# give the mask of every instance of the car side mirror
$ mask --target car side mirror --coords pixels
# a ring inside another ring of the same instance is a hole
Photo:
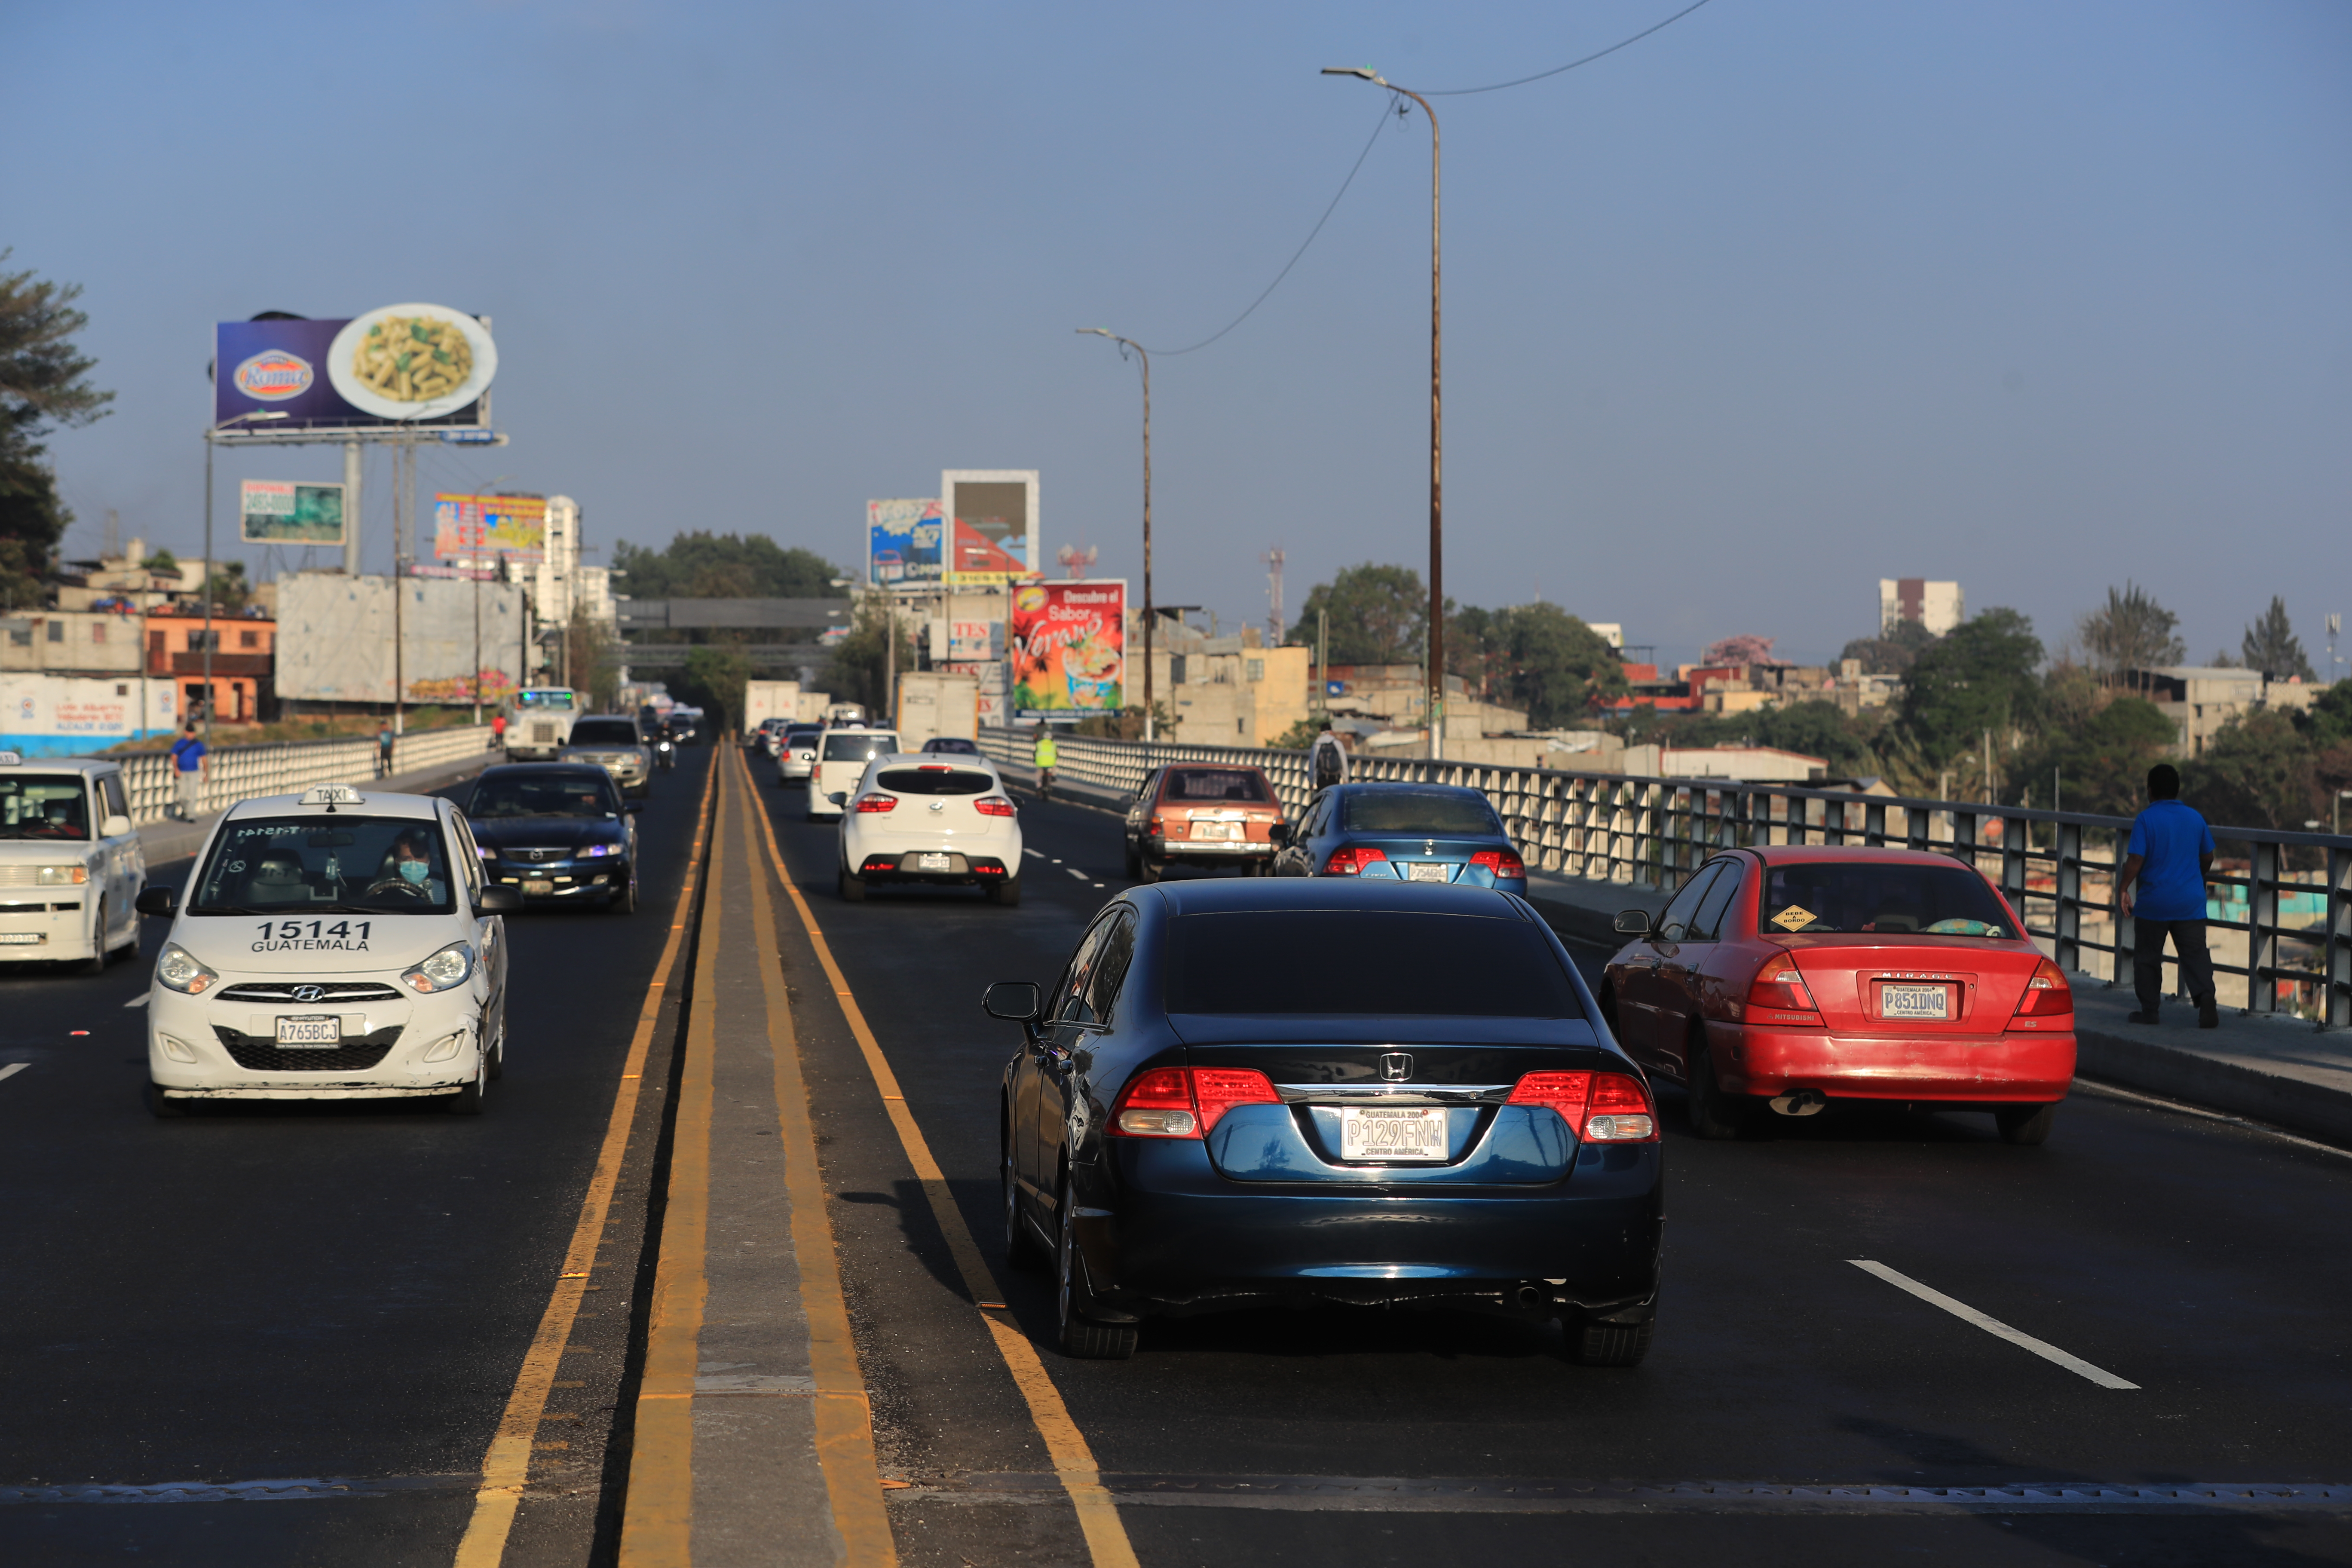
[[[1044,1011],[1042,987],[1035,982],[1006,981],[992,984],[983,994],[983,1011],[991,1017],[1032,1026],[1042,1021]]]
[[[515,889],[500,886],[488,886],[482,889],[473,906],[477,916],[521,912],[525,907],[522,896]]]
[[[848,797],[845,792],[830,792],[826,798],[834,805],[845,806]]]
[[[149,886],[143,888],[136,897],[134,906],[139,913],[145,916],[169,918],[176,914],[178,903],[177,890],[168,886]]]
[[[1648,911],[1637,908],[1620,911],[1613,919],[1613,930],[1621,933],[1641,935],[1652,931],[1652,920]]]
[[[132,825],[130,816],[121,814],[110,814],[103,818],[100,826],[100,837],[109,838],[125,836],[132,832]]]

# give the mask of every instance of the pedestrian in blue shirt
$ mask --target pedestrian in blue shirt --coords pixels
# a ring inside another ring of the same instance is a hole
[[[169,751],[174,763],[178,790],[177,811],[182,821],[192,821],[200,808],[207,748],[199,737],[197,724],[192,720],[186,723],[183,735],[174,741]]]
[[[2168,935],[2175,947],[2184,984],[2197,1010],[2200,1028],[2218,1027],[2213,970],[2206,941],[2206,879],[2215,855],[2215,845],[2202,816],[2179,800],[2180,779],[2170,764],[2157,764],[2147,775],[2150,803],[2135,819],[2119,879],[2120,914],[2134,921],[2134,981],[2140,1009],[2128,1016],[2131,1023],[2155,1025],[2158,1019],[2164,943]]]
[[[377,777],[390,776],[393,771],[394,735],[389,721],[381,722],[378,737],[378,756]]]

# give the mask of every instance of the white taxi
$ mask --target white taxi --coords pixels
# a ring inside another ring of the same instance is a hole
[[[992,900],[1008,906],[1020,903],[1023,840],[1017,809],[993,763],[983,757],[934,753],[893,753],[871,762],[849,802],[841,825],[837,889],[845,901],[863,901],[869,883],[908,883],[983,887]]]
[[[0,963],[65,961],[89,974],[101,972],[111,955],[136,952],[140,935],[134,903],[146,874],[142,844],[131,825],[119,763],[81,757],[25,759],[16,751],[0,751]]]
[[[896,731],[861,726],[827,728],[814,742],[814,756],[809,777],[808,816],[811,821],[840,816],[872,761],[898,752],[899,741]]]
[[[437,1097],[455,1113],[479,1114],[488,1083],[502,1070],[507,952],[501,916],[522,905],[516,890],[486,882],[466,818],[446,799],[323,785],[303,794],[247,800],[230,808],[212,828],[183,902],[170,887],[147,888],[137,899],[141,913],[173,919],[154,972],[147,1009],[151,1110],[175,1117],[201,1100]]]

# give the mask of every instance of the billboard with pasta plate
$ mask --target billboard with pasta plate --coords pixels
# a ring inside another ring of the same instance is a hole
[[[1013,588],[1008,658],[1012,683],[1011,704],[1017,721],[1069,720],[1119,711],[1123,705],[1126,582],[1122,579],[1018,583]]]
[[[477,427],[488,425],[488,392],[497,369],[497,352],[487,321],[447,307],[424,303],[383,306],[352,318],[312,320],[271,313],[270,319],[218,323],[215,331],[215,425],[266,412],[286,416],[263,426],[246,422],[242,430],[280,436],[294,430],[404,426],[425,428]]]

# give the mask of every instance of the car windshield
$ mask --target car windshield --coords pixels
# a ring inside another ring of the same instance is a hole
[[[1273,798],[1263,778],[1254,770],[1171,769],[1162,788],[1162,802],[1173,804],[1221,803],[1240,804],[1270,804]]]
[[[824,743],[823,760],[828,762],[871,761],[898,751],[898,740],[895,734],[877,732],[842,732],[826,735]]]
[[[1981,874],[1958,863],[1844,861],[1770,865],[1758,919],[1761,934],[1896,933],[1926,937],[2012,937],[2008,916]]]
[[[961,754],[978,755],[982,754],[976,742],[969,739],[950,737],[939,737],[926,742],[923,749],[925,752],[938,754]]]
[[[1276,1015],[1299,1014],[1559,1017],[1581,1017],[1577,994],[1550,940],[1532,923],[1516,919],[1379,910],[1263,910],[1182,916],[1172,920],[1165,1005],[1171,1013]]]
[[[982,794],[993,787],[995,780],[988,773],[943,764],[932,764],[924,766],[887,769],[877,773],[875,782],[879,788],[898,795],[970,795]]]
[[[610,784],[602,776],[569,773],[486,778],[478,784],[466,812],[473,819],[536,816],[573,817],[602,817],[618,814],[618,804],[612,798]]]
[[[0,840],[88,840],[90,836],[86,788],[80,775],[17,774],[12,772],[0,776]]]
[[[1433,790],[1405,787],[1374,787],[1351,790],[1344,798],[1340,825],[1346,832],[1460,836],[1501,836],[1502,826],[1482,796],[1468,791]]]
[[[451,912],[450,879],[441,835],[432,822],[411,817],[368,817],[340,814],[293,818],[255,817],[231,821],[219,832],[187,909],[193,915],[347,911],[369,914],[446,914]]]
[[[577,746],[634,746],[639,743],[639,733],[633,721],[609,720],[583,720],[576,721],[571,732],[571,744]]]

